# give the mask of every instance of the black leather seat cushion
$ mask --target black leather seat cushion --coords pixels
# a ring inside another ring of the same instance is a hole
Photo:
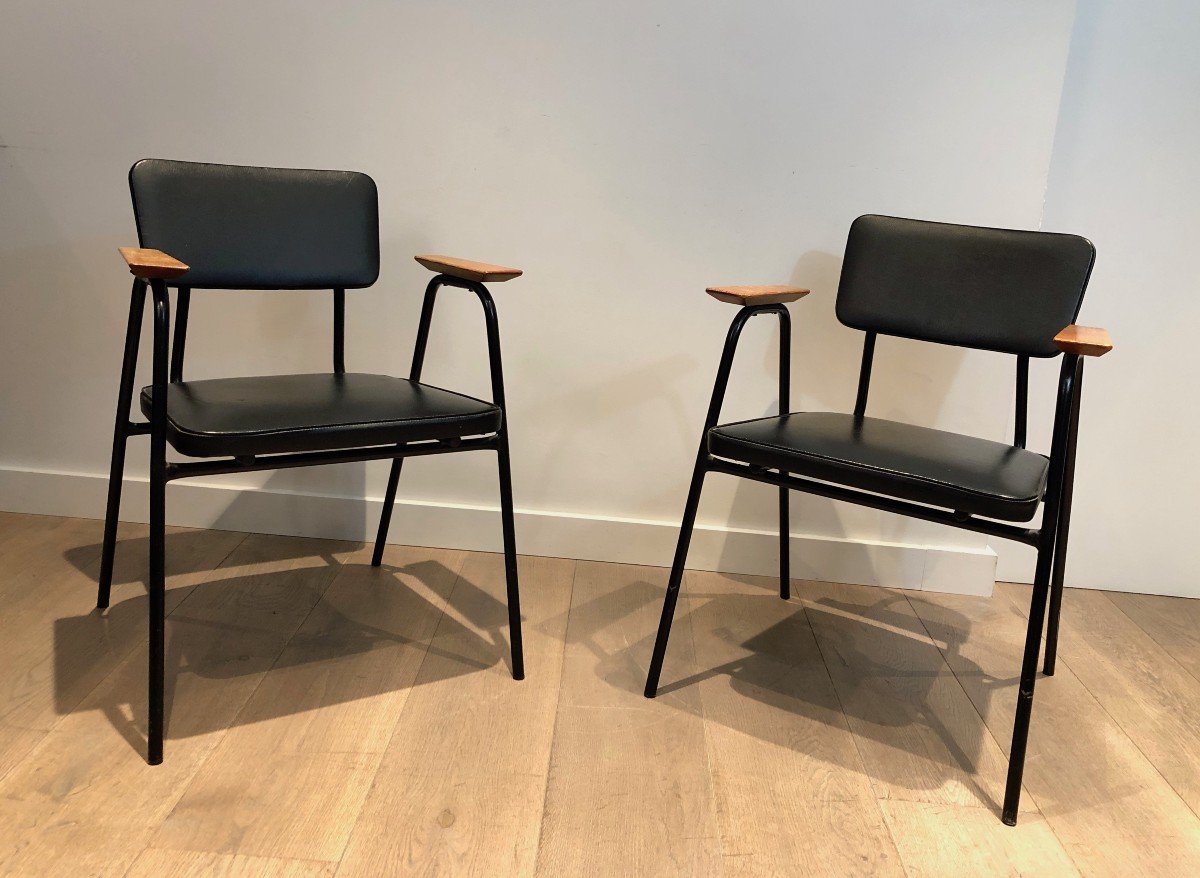
[[[1009,521],[1028,521],[1033,517],[1046,486],[1048,462],[1042,455],[1002,443],[875,418],[854,419],[853,415],[833,413],[794,413],[713,427],[708,434],[708,451],[715,456],[784,471],[928,505]]]
[[[189,381],[167,385],[167,439],[179,452],[194,457],[236,456],[363,447],[413,441],[456,438],[494,433],[501,427],[502,410],[493,404],[423,384],[384,375],[324,373]],[[142,412],[150,416],[153,387],[143,387],[140,398]]]

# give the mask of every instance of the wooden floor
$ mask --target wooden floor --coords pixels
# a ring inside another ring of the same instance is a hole
[[[168,733],[164,765],[145,765],[145,527],[122,526],[113,607],[103,616],[92,609],[101,529],[97,521],[0,514],[0,874],[82,876],[701,875],[1200,875],[1200,601],[1071,590],[1066,594],[1060,672],[1038,684],[1020,825],[1005,828],[998,817],[1025,621],[1028,587],[1002,586],[988,599],[797,581],[790,603],[778,600],[771,579],[688,573],[658,700],[640,696],[667,573],[662,569],[528,557],[521,560],[528,679],[510,679],[502,563],[495,555],[392,546],[376,571],[363,545],[213,531],[172,530],[168,538]]]

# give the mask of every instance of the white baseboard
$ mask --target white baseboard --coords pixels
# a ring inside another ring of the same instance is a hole
[[[383,499],[328,496],[186,480],[172,483],[168,495],[168,523],[181,526],[353,540],[373,539]],[[792,577],[965,594],[991,595],[995,580],[996,554],[989,548],[941,547],[792,534]],[[659,521],[516,509],[518,550],[525,554],[658,566],[670,564],[678,532],[678,521]],[[396,505],[389,537],[396,543],[496,552],[501,550],[499,508],[401,499]],[[0,510],[94,518],[103,516],[107,484],[105,475],[0,467]],[[689,568],[755,575],[777,575],[777,536],[774,532],[697,525],[688,556]],[[130,521],[147,521],[148,480],[126,478],[121,518]]]

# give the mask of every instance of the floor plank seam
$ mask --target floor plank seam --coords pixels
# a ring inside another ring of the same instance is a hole
[[[847,731],[855,748],[862,774],[867,777],[869,787],[873,792],[872,798],[879,821],[886,830],[896,853],[901,870],[907,875],[913,874],[905,861],[894,831],[884,812],[875,781],[867,767],[867,762],[862,750],[858,735],[854,730],[841,695],[836,684],[820,639],[813,624],[808,611],[808,602],[802,597],[797,596],[804,619],[821,659],[821,664],[826,673],[830,689],[836,699]]]
[[[302,629],[304,624],[337,580],[344,572],[344,564],[339,563],[337,572],[331,577],[318,598],[284,641],[269,665],[261,674],[258,680],[248,693],[229,723],[214,740],[208,750],[198,762],[195,769],[179,787],[179,792],[170,808],[158,825],[159,829],[170,820],[179,804],[186,795],[207,764],[232,729],[238,727],[238,721],[261,687],[270,671],[275,668],[295,634]],[[187,596],[176,605],[171,615],[184,605]],[[252,535],[247,534],[242,543]],[[166,731],[169,733],[169,719]],[[232,551],[227,558],[232,556]]]
[[[1082,875],[1087,873],[1072,853],[1070,845],[1062,838],[1036,798],[1023,783],[1022,788],[1022,797],[1033,804],[1037,812],[1078,873]],[[924,619],[913,604],[909,595],[905,593],[905,598],[917,619],[925,629],[931,640],[938,649],[960,688],[966,693],[966,688],[954,667],[946,658],[945,652],[929,630]],[[974,701],[967,693],[967,700],[972,706],[980,720],[980,724],[1004,755],[1007,763],[1010,756],[1009,749],[999,740]],[[993,594],[988,600],[995,600],[997,596]],[[1000,599],[1007,600],[1001,595]],[[1063,662],[1065,668],[1067,663]]]
[[[57,714],[54,721],[47,730],[30,729],[26,731],[42,732],[41,737],[24,755],[0,775],[0,788],[11,773],[28,759],[34,757],[50,735],[94,693],[113,677],[140,646],[141,641],[136,641],[115,661],[111,670],[97,681],[95,685],[82,694],[73,705]],[[251,534],[243,534],[234,546],[212,569],[219,569]],[[187,593],[175,605],[167,616],[168,618],[176,612],[186,599],[201,583],[196,583],[187,588]]]
[[[385,758],[409,704],[407,696],[395,719],[384,743],[382,752],[355,815],[338,860],[335,863],[334,875],[340,874],[346,851],[350,849],[365,807],[374,792]],[[444,620],[447,616],[447,608],[462,579],[462,573],[470,553],[463,552],[454,571],[454,581],[443,602],[437,623],[428,637],[419,643],[422,648],[421,659],[414,670],[410,685],[410,691],[421,677],[421,671],[429,654],[429,649],[435,640]]]
[[[1134,749],[1154,771],[1197,821],[1200,829],[1200,813],[1187,800],[1164,774],[1156,763],[1144,750],[1136,738],[1088,686],[1085,680],[1072,670],[1069,663],[1059,653],[1057,663],[1071,673],[1096,705],[1130,743]],[[1009,603],[1021,610],[1020,606],[1010,599]],[[1163,652],[1174,661],[1164,648]],[[1021,613],[1026,619],[1028,614]]]
[[[1172,660],[1178,666],[1188,675],[1200,682],[1200,678],[1188,667],[1178,660],[1174,653],[1168,646],[1164,644],[1125,610],[1118,601],[1113,601],[1109,592],[1100,592],[1111,605],[1164,651]]]
[[[565,643],[558,675],[553,723],[550,738],[550,745],[547,749],[547,758],[542,797],[542,807],[533,852],[534,871],[536,874],[540,855],[546,820],[549,791],[555,744],[557,739],[559,710],[567,664],[567,651]],[[571,617],[574,607],[575,583],[578,575],[579,561],[572,561],[572,571],[570,589],[571,593],[567,605],[567,616],[563,625],[563,635],[565,640],[569,629]]]

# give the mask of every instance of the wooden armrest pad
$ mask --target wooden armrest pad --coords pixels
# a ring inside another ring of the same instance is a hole
[[[766,286],[730,286],[708,287],[706,293],[721,301],[746,306],[773,304],[795,301],[809,294],[809,289],[783,285],[768,285]]]
[[[1112,350],[1113,345],[1108,332],[1102,328],[1070,325],[1059,332],[1052,341],[1060,351],[1086,356],[1101,356]]]
[[[131,274],[142,279],[169,279],[181,276],[189,270],[189,266],[157,249],[120,247],[119,251],[129,267]]]
[[[414,258],[423,266],[432,271],[467,280],[482,282],[504,282],[520,276],[523,272],[519,269],[490,264],[441,255],[419,255]]]

